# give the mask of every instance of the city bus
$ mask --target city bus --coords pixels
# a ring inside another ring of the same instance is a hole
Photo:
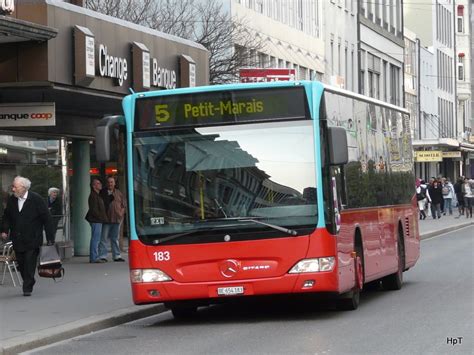
[[[220,85],[134,93],[123,99],[124,116],[108,116],[98,124],[96,142],[98,159],[105,161],[110,158],[115,127],[120,124],[125,127],[129,232],[129,261],[132,293],[135,304],[164,303],[176,317],[191,316],[199,307],[232,299],[266,295],[323,295],[332,298],[339,309],[350,310],[358,308],[361,291],[366,284],[378,284],[388,291],[402,288],[403,273],[416,264],[420,249],[409,114],[406,110],[374,99],[312,81],[281,82]]]

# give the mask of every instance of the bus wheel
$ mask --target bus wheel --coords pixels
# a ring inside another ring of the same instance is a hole
[[[394,273],[383,278],[382,279],[382,285],[384,289],[389,290],[398,290],[402,288],[403,280],[403,271],[405,267],[405,253],[403,239],[403,231],[400,226],[398,235],[397,244],[398,270]]]
[[[183,320],[192,318],[196,315],[197,311],[197,307],[195,306],[181,305],[179,306],[175,306],[171,307],[171,311],[175,319]]]
[[[362,290],[364,282],[364,269],[362,251],[362,247],[357,245],[356,250],[356,256],[354,260],[355,266],[355,284],[354,289],[350,291],[339,296],[336,305],[338,309],[343,310],[354,310],[358,308],[360,301],[360,291]]]

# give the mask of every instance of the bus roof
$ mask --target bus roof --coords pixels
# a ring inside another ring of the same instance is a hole
[[[314,83],[321,85],[324,90],[363,101],[399,111],[403,113],[409,114],[409,111],[404,108],[379,100],[346,90],[331,86],[318,81],[300,80],[302,81],[286,81],[272,82],[250,83],[239,83],[190,87],[165,90],[152,91],[135,93],[129,96],[133,97],[135,99],[147,97],[175,95],[217,91],[234,90],[259,89],[275,87],[309,86]]]
[[[325,90],[345,96],[358,99],[365,102],[372,103],[402,112],[408,114],[410,114],[408,110],[402,107],[391,104],[374,98],[366,96],[350,91],[325,84],[322,84]]]

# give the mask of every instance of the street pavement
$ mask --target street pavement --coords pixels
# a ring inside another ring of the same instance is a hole
[[[0,354],[14,354],[84,334],[114,326],[162,312],[164,308],[161,304],[142,306],[133,306],[127,262],[110,262],[102,264],[90,264],[87,257],[74,257],[64,262],[66,273],[64,279],[58,283],[48,279],[38,278],[31,297],[23,297],[20,286],[15,288],[7,272],[4,285],[0,285]],[[420,235],[424,239],[467,226],[474,229],[474,218],[443,216],[439,219],[428,218],[419,223]]]

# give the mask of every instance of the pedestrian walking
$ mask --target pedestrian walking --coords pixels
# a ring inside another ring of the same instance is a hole
[[[466,218],[472,218],[472,210],[474,199],[474,181],[470,180],[466,177],[462,186],[462,190],[464,199],[464,206]]]
[[[96,178],[93,178],[91,184],[91,192],[88,199],[89,210],[88,211],[85,218],[91,224],[91,229],[90,250],[89,259],[90,263],[103,263],[104,261],[100,259],[99,251],[99,247],[103,227],[103,223],[107,222],[107,216],[104,202],[100,195],[102,188],[102,184],[100,180]]]
[[[449,178],[446,178],[442,187],[442,192],[444,204],[443,215],[444,213],[445,216],[448,211],[451,216],[453,212],[452,207],[452,203],[453,199],[455,196],[454,192],[454,188]]]
[[[462,186],[464,182],[464,178],[460,176],[454,185],[454,190],[457,202],[457,205],[459,214],[458,218],[464,214],[464,198],[462,190]]]
[[[420,213],[420,220],[422,220],[426,219],[426,215],[425,211],[426,205],[428,199],[427,194],[428,193],[426,184],[425,184],[424,180],[417,179],[416,184],[416,193],[417,201]]]
[[[5,239],[9,236],[13,243],[13,247],[23,281],[23,296],[31,296],[35,282],[35,275],[40,246],[43,244],[43,230],[45,231],[48,245],[53,245],[55,240],[52,217],[44,200],[40,195],[30,190],[31,184],[30,180],[21,176],[14,177],[11,187],[13,194],[8,198],[6,207],[3,214],[1,230],[1,238]]]
[[[443,199],[442,192],[442,188],[438,180],[434,180],[432,184],[428,189],[431,200],[431,212],[432,216],[434,219],[439,218],[437,219],[441,218],[441,202]]]
[[[121,262],[125,261],[121,256],[119,242],[120,224],[122,223],[125,213],[126,203],[123,195],[116,187],[116,179],[112,176],[107,177],[107,188],[101,191],[101,196],[104,202],[107,216],[107,222],[103,224],[101,239],[99,250],[100,259],[107,262],[107,256],[108,252],[107,247],[107,241],[110,241],[111,246],[112,258],[114,261]]]

